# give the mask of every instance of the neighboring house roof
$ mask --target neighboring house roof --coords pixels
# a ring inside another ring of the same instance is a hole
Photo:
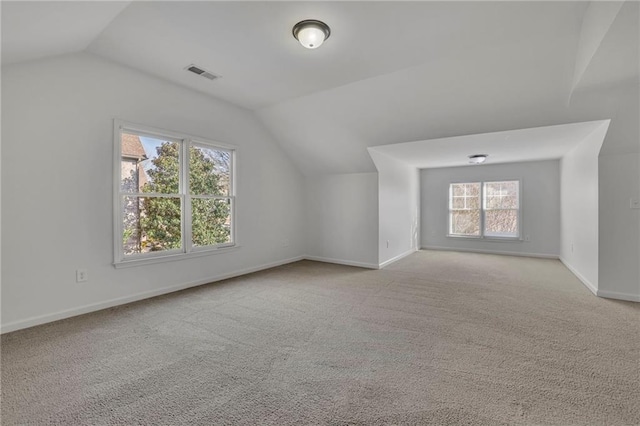
[[[148,183],[148,180],[146,172],[143,167],[139,167],[138,172],[138,188],[141,192],[146,183]]]
[[[131,134],[123,133],[122,136],[122,146],[121,144],[122,153],[121,154],[123,158],[133,158],[139,161],[147,158],[146,154],[143,147],[139,137]]]

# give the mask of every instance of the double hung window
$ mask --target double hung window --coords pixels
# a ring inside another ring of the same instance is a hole
[[[165,131],[116,122],[116,149],[115,162],[117,185],[115,200],[115,263],[146,259],[163,256],[181,255],[233,246],[235,242],[234,204],[235,200],[233,175],[235,150],[213,142]]]
[[[481,183],[476,182],[470,183],[460,183],[450,184],[449,193],[449,234],[461,236],[481,236],[480,230],[481,228]]]
[[[521,221],[520,208],[520,180],[515,180],[502,181],[451,183],[449,187],[449,224],[448,235],[455,236],[498,238],[520,238]]]

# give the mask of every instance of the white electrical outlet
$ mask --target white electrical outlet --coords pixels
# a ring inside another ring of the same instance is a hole
[[[530,235],[525,235],[525,241],[530,242]]]
[[[88,274],[86,269],[79,269],[77,270],[76,271],[76,281],[79,283],[88,281]]]
[[[630,208],[633,209],[640,209],[640,200],[636,198],[631,198],[630,201]]]
[[[387,240],[386,243],[386,248],[389,248],[389,240]]]
[[[282,242],[282,247],[288,247],[290,244],[289,240],[287,239],[283,239]]]

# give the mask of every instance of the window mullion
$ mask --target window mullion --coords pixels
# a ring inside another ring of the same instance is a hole
[[[181,169],[181,179],[182,185],[181,190],[183,205],[183,215],[182,219],[183,229],[183,236],[184,250],[187,254],[192,251],[192,213],[191,198],[189,188],[190,184],[189,179],[190,153],[191,139],[183,139],[183,165]]]
[[[124,257],[124,244],[123,240],[124,230],[124,222],[123,224],[124,216],[124,197],[120,193],[119,189],[117,199],[114,203],[116,207],[116,215],[117,219],[114,226],[115,230],[115,235],[114,237],[115,241],[114,245],[115,257],[116,260],[122,260]],[[120,179],[120,170],[119,168],[117,178]],[[117,184],[120,186],[120,181],[118,180]],[[120,155],[118,152],[118,156]]]
[[[224,195],[189,195],[189,198],[193,200],[194,199],[212,199],[216,200],[219,199],[224,200],[233,198],[235,197]]]
[[[231,222],[230,237],[232,242],[236,242],[236,226],[235,205],[235,197],[233,194],[233,187],[231,187],[231,193],[229,199],[230,206],[231,212]],[[232,161],[232,165],[233,167],[233,163]]]
[[[480,189],[480,237],[484,239],[485,233],[485,215],[486,203],[485,184],[481,182]]]
[[[121,261],[124,257],[124,244],[123,240],[124,228],[123,197],[121,196],[122,162],[122,148],[121,144],[122,136],[122,126],[116,121],[114,121],[114,133],[113,184],[114,204],[113,202],[114,226],[113,228],[114,232],[113,238],[114,250],[114,262]]]
[[[178,198],[182,195],[180,192],[176,193],[163,193],[147,192],[149,193],[141,192],[119,192],[120,196],[123,197],[128,196],[132,197],[151,198],[151,197],[158,198]]]

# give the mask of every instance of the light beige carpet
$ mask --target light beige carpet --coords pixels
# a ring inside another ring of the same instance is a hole
[[[171,425],[186,424],[218,425],[361,424],[485,424],[628,425],[640,423],[640,304],[595,298],[559,261],[474,254],[421,251],[381,271],[375,271],[306,261],[2,336],[2,424],[106,425],[111,424]]]

